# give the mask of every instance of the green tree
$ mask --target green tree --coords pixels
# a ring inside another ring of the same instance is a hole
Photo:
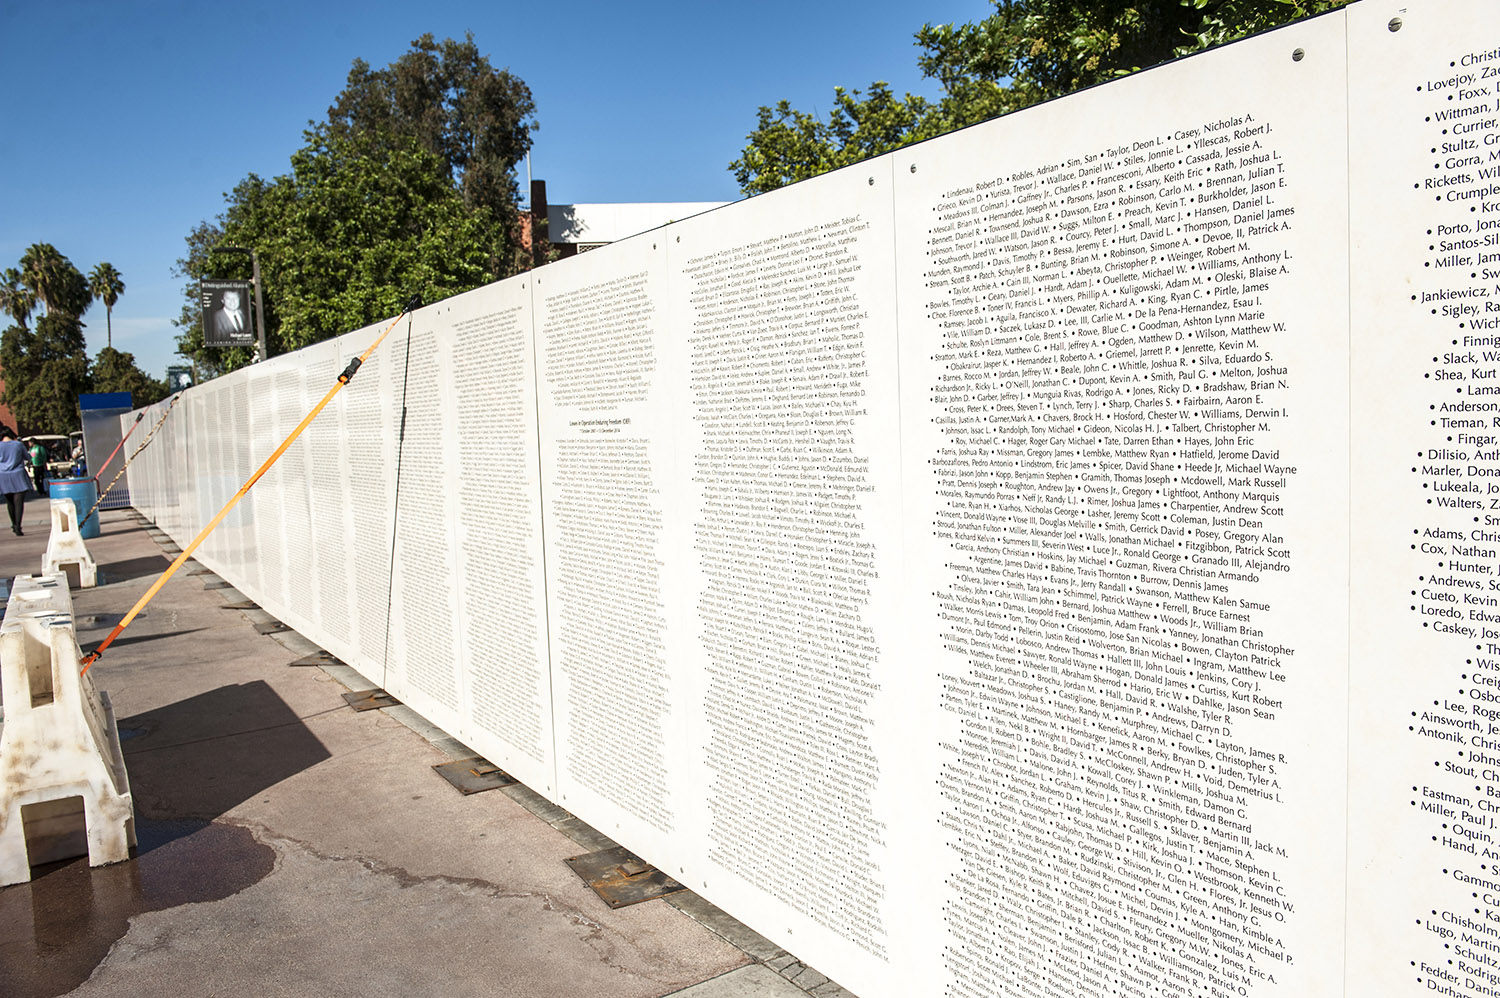
[[[800,180],[852,164],[928,136],[924,124],[932,112],[931,104],[919,96],[896,97],[885,82],[876,82],[865,92],[835,87],[834,106],[826,121],[792,107],[783,99],[773,108],[759,107],[756,130],[748,136],[749,144],[731,167],[746,194],[763,193]]]
[[[36,307],[36,297],[34,292],[24,284],[20,271],[15,268],[8,268],[0,274],[0,310],[9,315],[22,329],[29,328],[29,321]]]
[[[394,314],[413,291],[431,302],[498,279],[493,252],[494,225],[488,208],[467,208],[443,160],[411,140],[357,132],[338,136],[317,128],[308,145],[293,156],[291,173],[268,181],[253,175],[236,187],[225,215],[214,225],[200,225],[188,236],[189,256],[177,262],[182,276],[248,277],[248,260],[214,251],[216,245],[255,246],[260,257],[268,348],[273,355],[317,342]],[[230,370],[250,360],[249,350],[204,347],[195,287],[179,321],[178,352],[195,360],[210,374]]]
[[[153,378],[141,371],[136,364],[133,354],[119,351],[109,346],[99,351],[89,370],[93,391],[102,393],[115,392],[130,392],[135,406],[147,405],[161,400],[170,393],[165,381]]]
[[[394,140],[415,139],[419,146],[443,159],[470,208],[488,208],[496,221],[508,226],[516,221],[518,204],[514,169],[531,147],[531,132],[536,129],[533,96],[525,83],[505,70],[496,70],[467,33],[463,42],[447,38],[439,44],[429,32],[412,42],[412,48],[383,70],[372,70],[362,59],[353,62],[345,87],[328,110],[327,129],[334,138],[355,134],[391,136]]]
[[[51,244],[37,243],[28,248],[20,261],[21,283],[34,293],[36,299],[49,314],[55,310],[74,317],[81,317],[88,307],[91,299],[87,281],[79,270]]]
[[[2,401],[11,408],[17,419],[19,433],[67,433],[78,428],[77,396],[89,390],[88,362],[85,354],[83,325],[77,317],[55,308],[36,321],[35,330],[13,325],[0,335],[0,368],[3,372],[5,385]]]
[[[121,275],[111,263],[101,262],[94,267],[88,278],[91,296],[95,299],[103,301],[106,308],[107,332],[107,349],[112,349],[112,308],[126,288]]]
[[[22,296],[15,288],[22,288],[47,309],[31,330],[16,313],[25,311],[25,300],[9,309],[18,322],[0,334],[0,365],[6,385],[0,399],[13,410],[22,433],[66,433],[77,428],[77,396],[89,388],[87,358],[81,317],[91,303],[88,284],[82,273],[51,244],[39,243],[27,248],[16,271],[6,271],[7,299],[13,301]],[[15,287],[9,286],[14,273]]]
[[[227,195],[224,215],[194,227],[175,272],[191,279],[177,324],[179,352],[193,360],[202,374],[213,376],[250,362],[252,350],[203,346],[197,282],[201,277],[249,278],[249,261],[241,256],[214,252],[218,246],[254,247],[260,259],[267,347],[272,356],[359,327],[396,312],[407,295],[416,291],[429,301],[471,289],[529,267],[531,259],[521,249],[515,166],[530,147],[534,108],[529,88],[506,70],[495,70],[468,35],[462,42],[423,35],[396,62],[378,71],[357,59],[325,122],[309,127],[306,146],[292,157],[290,173],[268,180],[252,174]]]
[[[1348,0],[995,0],[995,13],[980,21],[958,25],[924,25],[916,34],[921,72],[941,86],[943,96],[933,102],[910,94],[897,99],[883,82],[871,85],[865,92],[836,89],[834,108],[826,122],[791,107],[787,101],[761,108],[745,149],[729,166],[746,195],[762,193],[820,173],[1250,34],[1343,5]]]

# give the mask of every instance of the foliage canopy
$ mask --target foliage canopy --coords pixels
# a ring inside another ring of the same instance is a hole
[[[108,345],[96,355],[90,366],[92,391],[101,393],[120,392],[131,392],[135,406],[140,406],[159,401],[168,395],[169,390],[164,381],[149,376],[139,369],[132,353],[119,351]]]
[[[470,37],[438,43],[425,34],[398,60],[380,71],[357,59],[324,121],[311,125],[286,174],[267,180],[252,173],[226,195],[227,209],[218,219],[198,225],[187,237],[187,255],[178,261],[177,274],[191,279],[179,325],[178,352],[193,358],[205,377],[248,364],[254,354],[246,348],[206,348],[203,343],[196,281],[204,276],[250,278],[249,259],[217,251],[222,247],[254,248],[260,261],[267,347],[272,356],[361,327],[394,313],[412,292],[431,302],[524,270],[528,257],[521,248],[515,165],[529,148],[534,108],[528,87],[506,70],[495,70]]]
[[[51,244],[40,243],[30,246],[21,257],[19,271],[21,283],[31,291],[37,303],[49,313],[58,312],[77,317],[85,312],[92,298],[87,281],[81,272]]]
[[[111,264],[97,264],[90,280],[51,244],[39,243],[27,248],[17,266],[0,272],[0,305],[14,322],[0,334],[0,370],[5,384],[0,399],[11,408],[21,433],[66,433],[78,428],[77,396],[90,391],[131,391],[137,404],[148,404],[166,396],[166,386],[137,369],[133,355],[105,347],[91,366],[87,357],[82,316],[97,296],[110,308],[124,289],[123,277]],[[38,306],[46,311],[32,325],[31,316]]]
[[[54,308],[36,321],[34,330],[12,325],[0,335],[0,364],[5,382],[3,398],[16,417],[21,433],[66,433],[78,428],[77,395],[89,391],[90,385],[82,322],[76,315]]]
[[[925,25],[915,34],[922,74],[940,85],[943,96],[933,101],[914,94],[897,97],[885,83],[877,82],[862,91],[836,88],[833,108],[826,120],[792,108],[787,100],[759,108],[756,125],[739,157],[729,165],[745,194],[757,194],[1089,86],[1307,16],[1342,6],[1348,0],[994,0],[996,12],[981,21],[959,25]]]
[[[506,70],[496,70],[478,49],[470,32],[462,42],[449,38],[438,44],[429,32],[414,41],[410,50],[385,69],[373,71],[362,59],[353,62],[346,86],[327,113],[328,130],[335,138],[355,134],[390,136],[396,140],[414,139],[419,147],[442,158],[469,208],[488,207],[498,220],[513,212],[517,203],[514,167],[530,149],[535,107],[528,86]]]

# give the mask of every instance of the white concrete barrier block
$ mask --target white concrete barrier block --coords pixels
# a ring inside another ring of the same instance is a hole
[[[135,840],[133,805],[113,712],[107,693],[95,689],[91,676],[80,676],[81,656],[74,629],[71,597],[62,575],[16,578],[0,629],[0,689],[3,693],[4,723],[0,730],[0,886],[29,881],[31,865],[87,854],[92,867],[125,860]]]
[[[97,568],[94,560],[88,551],[81,535],[76,504],[70,498],[51,499],[51,532],[42,565],[42,575],[65,573],[71,587],[94,588],[97,583]]]

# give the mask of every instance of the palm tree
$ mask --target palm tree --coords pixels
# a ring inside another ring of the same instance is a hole
[[[52,274],[55,269],[56,261],[61,255],[52,244],[38,243],[29,247],[20,260],[20,273],[22,284],[31,291],[35,300],[45,310],[50,311],[52,305],[49,294]]]
[[[55,310],[74,317],[81,317],[91,301],[87,281],[74,265],[51,244],[40,243],[30,246],[20,260],[22,284],[34,293],[37,301],[41,303],[49,314]]]
[[[107,333],[107,346],[112,348],[112,308],[126,288],[120,273],[109,262],[101,262],[94,267],[89,276],[90,291],[94,299],[102,300],[106,307]]]
[[[33,291],[24,284],[21,272],[14,268],[8,268],[0,276],[0,310],[9,314],[22,329],[28,328],[28,322],[36,306],[36,297]]]

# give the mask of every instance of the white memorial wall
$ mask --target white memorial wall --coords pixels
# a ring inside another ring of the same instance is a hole
[[[1494,5],[1447,3],[1392,11],[1400,30],[1373,16],[1349,18],[1350,90],[1362,96],[1350,129],[1352,396],[1351,568],[1349,838],[1349,993],[1396,988],[1403,994],[1500,995],[1500,686],[1500,345],[1500,34]]]
[[[1364,0],[1339,11],[695,217],[437,304],[402,320],[359,374],[197,554],[202,563],[469,745],[865,998],[918,995],[1500,995],[1500,389],[1500,122],[1500,8],[1480,0],[1432,0],[1406,7]],[[134,504],[185,544],[381,331],[382,324],[190,389],[129,472]]]

